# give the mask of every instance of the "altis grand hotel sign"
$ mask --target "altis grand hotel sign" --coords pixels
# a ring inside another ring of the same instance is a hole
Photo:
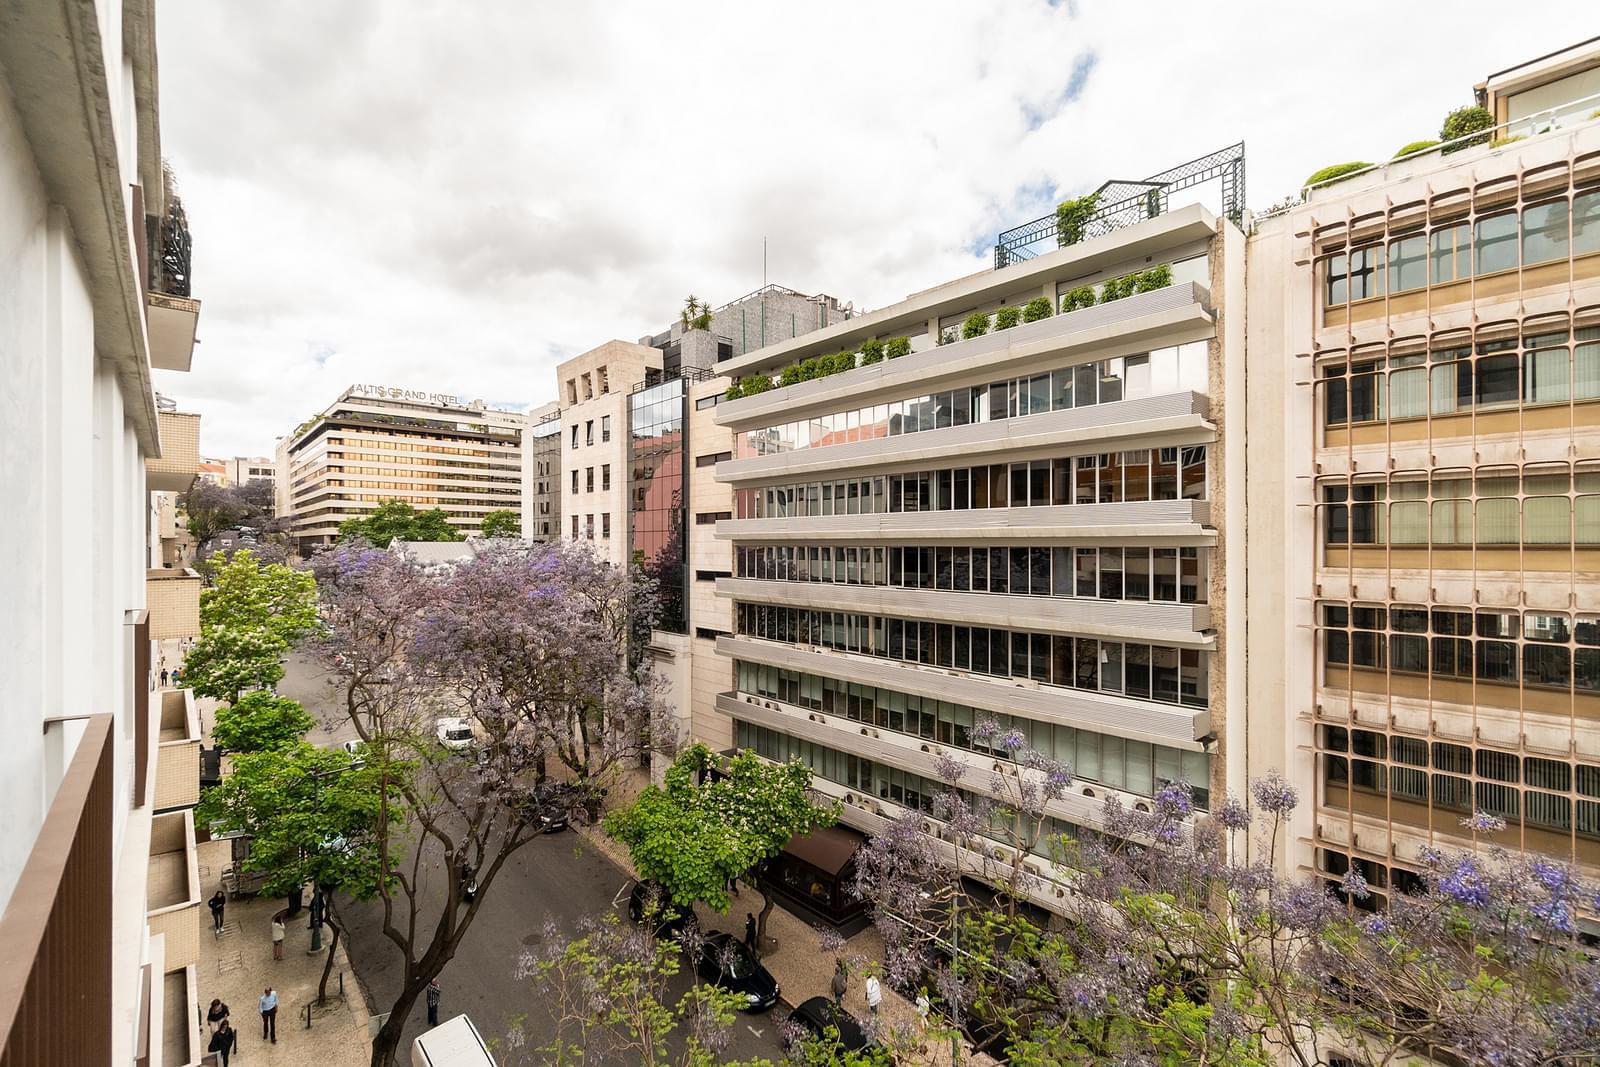
[[[439,406],[465,406],[457,396],[404,388],[371,384],[355,384],[348,390],[349,396],[360,396],[376,399],[407,401],[423,403]]]

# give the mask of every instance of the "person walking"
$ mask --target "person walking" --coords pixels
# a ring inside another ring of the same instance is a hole
[[[745,928],[744,939],[745,946],[753,957],[758,956],[757,949],[757,923],[753,913],[747,913],[747,919]]]
[[[169,672],[164,666],[160,673],[161,686],[164,688],[168,685]]]
[[[882,997],[879,979],[875,974],[869,974],[865,987],[865,998],[871,1015],[876,1018],[878,1014]]]
[[[273,916],[271,923],[271,937],[273,948],[273,959],[280,962],[283,958],[284,942],[286,932],[281,913]]]
[[[259,999],[258,1006],[262,1021],[263,1031],[263,1039],[276,1043],[276,1019],[279,1001],[278,995],[274,989],[269,986],[264,991],[263,995]]]
[[[218,889],[208,901],[208,906],[212,914],[214,933],[220,933],[224,925],[224,914],[226,903],[226,893],[219,885]]]
[[[207,1012],[206,1018],[209,1028],[214,1032],[220,1024],[228,1020],[230,1012],[227,1004],[218,998],[214,998]]]
[[[918,1015],[920,1031],[926,1032],[928,1024],[928,1019],[931,1009],[931,1002],[926,987],[920,989],[915,1001],[915,1007]]]
[[[237,1032],[232,1029],[225,1017],[211,1036],[207,1049],[208,1052],[220,1054],[220,1061],[223,1067],[228,1067],[231,1055],[237,1048]]]
[[[846,965],[842,959],[837,959],[836,967],[830,983],[830,989],[836,1007],[842,1008],[844,998],[848,990],[848,977]]]
[[[438,980],[435,978],[430,980],[426,990],[426,1000],[428,1024],[430,1028],[439,1026],[439,1009],[442,993]]]

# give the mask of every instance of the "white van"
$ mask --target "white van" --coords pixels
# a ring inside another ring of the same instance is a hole
[[[412,1067],[496,1067],[496,1064],[479,1032],[466,1014],[459,1014],[416,1038],[413,1045],[411,1059]]]

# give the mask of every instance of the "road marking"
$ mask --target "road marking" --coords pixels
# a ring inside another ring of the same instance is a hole
[[[764,1030],[758,1030],[747,1024],[747,1030],[759,1039],[763,1036]]]

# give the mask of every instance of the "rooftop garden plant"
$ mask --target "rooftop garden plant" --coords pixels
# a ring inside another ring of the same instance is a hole
[[[993,329],[996,331],[1005,330],[1016,326],[1021,320],[1021,308],[1014,306],[1003,306],[996,311]]]
[[[1022,318],[1024,322],[1033,322],[1052,316],[1052,300],[1041,296],[1029,301],[1022,309]]]
[[[680,315],[680,322],[686,330],[709,330],[712,320],[712,312],[709,303],[699,300],[691,293],[686,299],[684,307]]]
[[[1096,295],[1093,286],[1079,286],[1070,290],[1062,296],[1061,307],[1062,313],[1067,313],[1084,308],[1091,307],[1096,303]]]
[[[1399,158],[1434,147],[1441,143],[1436,139],[1424,139],[1411,142],[1401,147],[1395,154],[1393,158]]]
[[[1372,166],[1370,162],[1358,161],[1353,161],[1326,166],[1312,173],[1304,182],[1304,186],[1310,186],[1346,177]]]
[[[1059,203],[1056,210],[1058,247],[1065,247],[1079,242],[1083,239],[1087,225],[1098,207],[1099,193],[1091,193],[1081,197],[1065,200]]]
[[[983,312],[973,312],[963,323],[961,329],[961,335],[964,340],[984,336],[989,330],[989,315]]]
[[[885,358],[894,359],[910,354],[911,350],[910,338],[901,336],[888,339],[884,347]]]
[[[1447,115],[1441,126],[1440,137],[1441,141],[1451,141],[1461,138],[1468,138],[1455,144],[1448,145],[1441,151],[1448,153],[1488,142],[1490,138],[1487,131],[1476,137],[1468,136],[1490,130],[1495,124],[1493,114],[1484,107],[1473,105],[1456,109]]]
[[[864,366],[881,362],[884,357],[884,342],[877,339],[870,339],[862,343],[860,352],[861,356],[860,364]]]

